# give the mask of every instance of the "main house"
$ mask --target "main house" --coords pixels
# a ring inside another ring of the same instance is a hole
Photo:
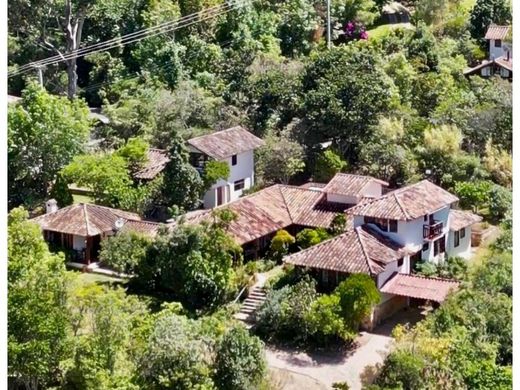
[[[372,276],[383,297],[373,314],[371,320],[373,324],[377,322],[410,303],[410,300],[424,300],[442,302],[450,290],[457,287],[457,282],[412,275],[417,262],[424,261],[438,263],[451,256],[458,256],[468,258],[471,254],[471,226],[480,221],[480,217],[469,212],[455,209],[459,198],[426,180],[388,193],[377,198],[364,201],[346,211],[352,218],[352,227],[343,234],[285,258],[286,263],[311,270],[319,281],[322,287],[331,289],[351,273],[365,273]]]
[[[245,191],[254,185],[254,150],[263,145],[264,141],[252,134],[241,126],[236,126],[231,128],[206,135],[189,139],[186,144],[190,155],[190,163],[202,176],[205,165],[209,160],[224,162],[229,166],[229,177],[217,181],[203,196],[203,208],[210,209],[237,200]],[[169,161],[167,150],[155,149],[149,149],[147,162],[143,168],[134,175],[137,180],[151,180],[163,171]]]
[[[488,59],[483,61],[478,65],[465,71],[463,74],[467,76],[477,74],[483,77],[489,77],[495,75],[499,75],[503,78],[506,78],[512,81],[513,72],[512,45],[509,38],[510,32],[510,26],[502,26],[491,24],[486,33],[485,38],[488,43]]]
[[[293,235],[305,228],[328,228],[335,217],[362,201],[374,199],[381,196],[388,183],[372,177],[339,173],[327,184],[308,183],[302,186],[297,186],[277,184],[243,197],[224,206],[235,213],[238,217],[229,225],[229,232],[238,244],[243,246],[245,258],[253,258],[264,253],[268,247],[273,236],[281,229],[285,229]],[[212,210],[198,210],[186,214],[182,218],[186,223],[197,224],[203,221],[212,221]],[[176,225],[178,221],[171,221],[170,226]]]

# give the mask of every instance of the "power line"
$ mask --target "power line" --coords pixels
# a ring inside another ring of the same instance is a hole
[[[52,65],[61,62],[91,54],[108,50],[116,47],[120,47],[135,42],[182,28],[210,19],[214,18],[240,8],[246,4],[247,0],[240,0],[234,3],[228,3],[203,10],[186,16],[176,20],[164,23],[160,25],[141,30],[127,35],[102,42],[77,50],[66,55],[59,55],[24,65],[16,70],[11,72],[7,77],[11,77],[28,72],[36,66]]]

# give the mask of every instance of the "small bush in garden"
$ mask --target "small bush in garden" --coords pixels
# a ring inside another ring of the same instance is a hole
[[[326,230],[322,228],[312,229],[306,228],[299,232],[296,236],[296,242],[300,248],[304,249],[315,245],[329,238],[329,234]]]
[[[284,255],[288,253],[289,246],[295,243],[295,238],[284,229],[278,231],[271,241],[270,249],[272,258],[277,261],[281,261]]]

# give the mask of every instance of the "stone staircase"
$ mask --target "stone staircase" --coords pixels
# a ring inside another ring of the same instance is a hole
[[[256,312],[262,305],[266,299],[266,293],[264,287],[260,286],[253,286],[249,294],[242,304],[240,311],[236,313],[234,317],[239,320],[243,322],[247,325],[252,326],[256,319]]]

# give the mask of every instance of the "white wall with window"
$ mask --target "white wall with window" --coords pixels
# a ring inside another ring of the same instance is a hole
[[[231,156],[223,160],[229,164],[230,174],[226,180],[220,180],[212,186],[204,196],[204,208],[211,208],[237,200],[242,195],[244,190],[251,188],[254,184],[254,153],[253,150]]]
[[[450,257],[457,256],[468,259],[471,255],[471,226],[455,231],[450,231],[448,238],[448,252]]]

